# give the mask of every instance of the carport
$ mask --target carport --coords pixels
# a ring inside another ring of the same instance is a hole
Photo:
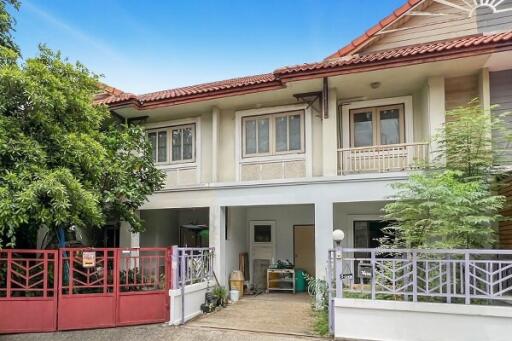
[[[255,332],[287,335],[304,336],[313,336],[313,316],[311,306],[311,298],[305,293],[296,295],[283,293],[274,293],[270,294],[263,294],[256,296],[246,296],[238,302],[231,304],[226,308],[221,310],[201,317],[187,324],[188,327],[218,329]]]

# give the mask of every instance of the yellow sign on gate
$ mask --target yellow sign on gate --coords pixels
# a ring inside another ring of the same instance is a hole
[[[96,263],[96,253],[93,251],[84,251],[82,257],[82,266],[85,268],[95,267]]]

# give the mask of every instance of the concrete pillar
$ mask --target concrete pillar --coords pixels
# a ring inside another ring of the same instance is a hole
[[[125,221],[121,221],[120,226],[119,242],[119,246],[123,248],[139,248],[140,246],[140,233],[133,233],[130,231],[131,227],[129,223]],[[136,213],[140,216],[140,212]]]
[[[490,77],[488,68],[482,68],[479,74],[479,96],[482,108],[486,113],[490,113],[491,102],[490,97]]]
[[[328,118],[323,117],[322,124],[322,146],[323,176],[337,176],[337,93],[335,88],[328,90],[328,110],[329,114]]]
[[[333,241],[332,236],[334,219],[333,218],[333,203],[329,201],[323,201],[315,203],[315,269],[316,273],[315,276],[320,279],[326,279],[326,268],[328,257],[328,250],[333,247]]]
[[[482,109],[487,116],[488,114],[489,125],[491,122],[491,110],[490,87],[490,77],[488,68],[481,68],[479,75],[479,96],[480,102]],[[492,132],[490,129],[487,133],[489,138],[492,137]]]
[[[219,131],[220,123],[219,125],[220,115],[220,108],[214,107],[212,111],[212,140],[211,153],[212,151],[211,160],[211,164],[212,168],[211,173],[211,182],[216,183],[218,180],[218,174],[217,176],[218,168],[218,158],[219,136]]]
[[[215,248],[214,268],[213,269],[216,276],[221,285],[226,285],[225,266],[225,218],[225,207],[221,207],[217,205],[209,206],[209,246]]]
[[[440,76],[437,76],[428,78],[428,125],[429,137],[432,138],[437,132],[443,126],[445,122],[446,113],[445,104],[445,84],[444,77]],[[436,151],[439,147],[435,144],[431,144],[431,153]]]
[[[140,233],[133,233],[129,231],[130,227],[130,224],[126,222],[121,222],[120,233],[120,237],[119,246],[123,248],[136,248],[140,247]]]

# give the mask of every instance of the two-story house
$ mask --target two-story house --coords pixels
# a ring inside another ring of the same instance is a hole
[[[154,163],[167,174],[165,188],[151,196],[139,212],[145,223],[146,232],[131,234],[126,224],[121,226],[120,247],[143,247],[177,245],[208,245],[216,248],[215,271],[220,281],[225,283],[231,271],[240,267],[242,262],[249,280],[258,287],[264,285],[264,270],[274,261],[287,259],[319,277],[324,277],[328,248],[332,247],[332,228],[345,230],[345,246],[371,247],[382,226],[381,210],[392,194],[391,183],[405,180],[418,161],[428,159],[433,149],[429,141],[434,132],[444,124],[446,111],[478,97],[484,109],[499,103],[501,110],[512,110],[512,0],[410,0],[350,43],[319,62],[279,68],[271,73],[238,78],[139,95],[113,90],[100,101],[125,120],[143,122],[152,147]]]

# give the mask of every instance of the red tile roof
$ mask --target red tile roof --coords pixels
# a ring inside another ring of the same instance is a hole
[[[271,73],[242,77],[196,85],[166,90],[145,94],[138,97],[141,102],[148,102],[181,97],[201,94],[218,91],[227,90],[243,87],[264,84],[276,81],[275,76]]]
[[[214,93],[220,93],[245,89],[249,87],[258,88],[269,85],[272,86],[282,86],[272,73],[265,74],[242,77],[219,81],[183,87],[159,91],[136,96],[132,94],[126,93],[119,94],[97,101],[98,104],[103,104],[112,105],[134,99],[140,104],[167,100],[171,101],[194,96],[199,96]]]
[[[388,16],[375,25],[369,29],[364,33],[345,46],[334,53],[325,58],[327,59],[338,58],[346,55],[352,52],[363,44],[367,42],[372,38],[379,32],[402,17],[405,13],[412,9],[419,4],[425,0],[408,0],[407,2]]]
[[[480,34],[440,41],[419,44],[370,53],[362,55],[355,55],[329,59],[316,63],[303,64],[281,68],[273,73],[280,78],[284,76],[293,74],[352,66],[355,65],[372,64],[380,62],[400,60],[407,58],[415,58],[426,57],[430,55],[438,55],[449,52],[462,52],[473,48],[486,47],[492,47],[498,45],[507,45],[512,47],[512,32],[504,32],[488,35],[484,35]]]
[[[354,71],[361,72],[372,69],[390,67],[390,65],[404,65],[411,63],[428,62],[443,59],[456,58],[470,54],[495,52],[499,49],[512,50],[512,32],[503,32],[489,35],[479,34],[441,41],[431,42],[360,55],[356,54],[349,56],[334,58],[315,63],[310,63],[280,68],[271,73],[230,79],[226,80],[172,89],[136,96],[116,89],[110,96],[95,100],[97,103],[111,106],[122,105],[132,103],[141,107],[148,107],[159,104],[166,105],[179,104],[188,102],[269,90],[283,87],[286,81],[314,77],[322,77],[328,73],[341,74]]]

